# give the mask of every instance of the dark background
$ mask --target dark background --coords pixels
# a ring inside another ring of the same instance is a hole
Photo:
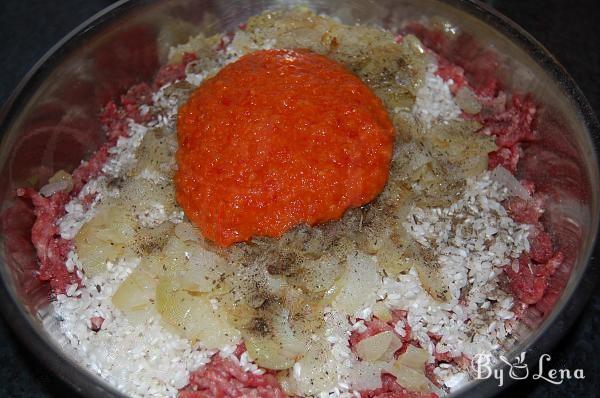
[[[589,100],[596,113],[600,115],[600,13],[594,0],[491,0],[487,2],[522,26],[550,50],[572,75]],[[86,19],[114,1],[106,0],[0,0],[0,104],[4,101],[33,64],[59,39]],[[586,380],[567,380],[559,386],[545,382],[528,380],[517,384],[507,390],[501,397],[530,397],[535,398],[558,397],[600,397],[600,323],[600,292],[596,291],[572,329],[551,353],[552,359],[547,368],[583,369]],[[0,320],[0,397],[29,397],[52,398],[76,395],[38,363],[8,328],[4,320]]]

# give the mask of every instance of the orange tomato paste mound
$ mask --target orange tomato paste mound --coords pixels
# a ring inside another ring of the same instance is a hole
[[[386,183],[393,149],[393,127],[381,102],[361,80],[335,61],[307,50],[264,50],[249,54],[226,66],[218,74],[202,83],[179,110],[177,127],[179,143],[177,155],[178,171],[175,178],[177,199],[188,217],[207,238],[222,246],[248,240],[254,236],[279,237],[286,231],[301,223],[312,225],[340,218],[347,209],[368,203],[380,193]]]

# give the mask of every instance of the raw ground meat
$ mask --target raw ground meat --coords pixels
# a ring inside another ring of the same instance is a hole
[[[72,174],[73,188],[70,194],[74,196],[78,194],[86,183],[98,176],[103,166],[106,162],[108,157],[108,151],[112,145],[108,144],[105,144],[96,152],[92,156],[89,160],[81,163],[80,166],[75,169]]]
[[[155,90],[159,89],[159,88],[168,83],[183,79],[185,78],[185,72],[187,64],[192,61],[196,60],[196,55],[193,53],[185,53],[182,58],[182,62],[175,64],[167,65],[161,68],[158,72],[154,80],[153,86]]]
[[[495,76],[496,69],[498,64],[495,54],[489,50],[480,48],[471,38],[464,34],[452,41],[444,32],[428,29],[420,24],[408,24],[408,31],[418,36],[428,48],[432,49],[436,52],[438,63],[437,75],[441,77],[446,81],[451,81],[451,91],[455,94],[461,87],[467,87],[475,93],[483,108],[476,116],[462,115],[467,118],[473,118],[484,126],[480,133],[496,137],[496,143],[499,149],[489,155],[489,170],[501,165],[514,174],[517,170],[517,165],[522,153],[521,143],[533,141],[537,138],[535,127],[535,115],[537,111],[537,106],[531,97],[515,94],[508,100]]]
[[[261,375],[243,371],[235,359],[229,358],[222,358],[218,354],[213,357],[211,362],[190,375],[189,385],[180,390],[179,398],[230,398],[239,397],[282,398],[286,397],[275,376],[269,373],[265,373]]]
[[[125,94],[120,97],[120,102],[109,101],[101,113],[100,119],[108,133],[108,138],[109,142],[115,142],[119,137],[128,135],[128,120],[130,119],[137,123],[143,123],[152,119],[154,115],[149,112],[144,112],[142,106],[152,104],[152,94],[161,87],[169,83],[185,78],[185,70],[188,63],[196,59],[195,54],[189,53],[185,53],[181,63],[163,66],[157,73],[152,84],[142,83],[132,86]]]
[[[505,267],[505,271],[508,275],[510,288],[514,295],[522,302],[530,305],[535,304],[540,301],[544,294],[548,285],[548,279],[562,263],[563,257],[562,253],[556,252],[547,262],[542,264],[533,262],[528,254],[523,254],[518,260],[514,260],[517,265],[515,265],[516,271],[510,266]]]
[[[460,33],[455,38],[437,29],[431,29],[419,23],[407,24],[406,33],[414,34],[429,48],[437,54],[438,64],[437,74],[446,81],[452,80],[451,90],[454,94],[462,87],[467,87],[473,91],[482,105],[482,111],[473,118],[481,123],[483,127],[480,133],[496,137],[497,151],[490,153],[488,157],[488,166],[491,171],[498,166],[503,166],[513,174],[517,174],[519,162],[524,154],[523,146],[538,139],[535,117],[538,111],[537,106],[530,96],[522,96],[515,93],[508,100],[495,76],[499,63],[493,52],[478,45],[474,38],[465,33]],[[525,187],[531,196],[529,200],[517,197],[511,197],[503,203],[509,214],[516,222],[530,224],[532,227],[529,239],[531,251],[505,267],[506,286],[518,300],[513,307],[518,318],[531,325],[536,325],[532,318],[541,319],[544,313],[549,312],[561,292],[571,267],[565,264],[565,255],[554,247],[551,237],[540,220],[544,212],[546,197],[543,193],[535,193],[535,186],[532,181],[524,180],[520,183]],[[438,363],[428,365],[428,376],[434,381],[433,369]],[[436,362],[451,359],[436,354]],[[545,163],[537,166],[548,167]]]
[[[537,263],[545,263],[549,261],[552,256],[553,252],[553,246],[551,238],[543,229],[542,225],[536,225],[531,230],[528,238],[530,243],[530,250],[529,254],[532,260]]]
[[[543,213],[544,197],[534,194],[528,201],[520,197],[512,197],[506,200],[503,204],[512,219],[519,223],[531,224],[534,225],[538,223]]]
[[[402,387],[396,382],[396,378],[394,376],[387,374],[382,374],[381,378],[382,380],[382,387],[374,390],[361,392],[361,398],[437,398],[438,396],[434,393],[424,393],[408,391]]]
[[[36,277],[38,270],[38,262],[36,256],[36,251],[32,244],[31,237],[31,231],[36,218],[29,200],[18,198],[12,206],[3,211],[0,218],[1,231],[4,243],[5,264],[14,270],[14,274],[17,279],[17,287],[23,290],[24,295],[28,295],[41,286],[41,281]]]
[[[102,325],[104,322],[104,318],[97,316],[90,318],[90,329],[96,332],[97,332],[101,329]]]
[[[484,127],[481,133],[496,137],[496,143],[499,149],[489,155],[489,169],[492,169],[499,165],[503,166],[512,173],[516,173],[518,162],[522,155],[521,143],[533,141],[536,139],[536,133],[534,125],[534,117],[537,110],[536,106],[529,97],[522,98],[518,95],[513,95],[512,99],[504,111],[488,116],[481,116],[476,118]],[[480,99],[484,104],[486,99]]]
[[[16,191],[19,197],[30,199],[34,207],[34,212],[36,219],[31,231],[31,239],[35,248],[40,264],[38,276],[40,280],[49,282],[53,291],[57,294],[64,293],[67,285],[75,283],[79,284],[80,280],[75,273],[69,273],[65,265],[67,255],[71,248],[71,242],[61,238],[56,222],[64,213],[64,208],[69,199],[67,192],[60,192],[48,198],[43,197],[32,188],[21,188]]]
[[[492,152],[488,155],[488,166],[491,171],[498,166],[502,166],[514,174],[517,169],[517,165],[521,156],[521,150],[520,145],[517,144],[509,148],[501,148],[496,151]]]
[[[568,254],[567,255],[561,246],[561,251],[557,252],[553,258],[548,262],[549,266],[555,270],[548,279],[548,284],[543,296],[535,305],[535,310],[541,314],[542,316],[551,312],[556,302],[560,297],[569,279],[571,271],[575,263],[576,256]]]
[[[502,148],[510,148],[521,142],[533,141],[536,137],[534,125],[534,118],[537,108],[530,97],[524,97],[514,94],[505,111],[488,117],[481,117],[481,121],[484,126],[483,133],[487,135],[495,136],[497,145]]]
[[[120,105],[111,100],[104,108],[100,117],[101,121],[108,132],[108,138],[109,142],[115,141],[120,137],[128,135],[128,118],[137,123],[142,123],[148,121],[152,118],[152,114],[148,113],[143,113],[140,108],[143,105],[148,105],[152,103],[152,98],[153,90],[147,83],[141,83],[130,88],[125,95],[121,96]]]
[[[464,69],[457,65],[453,64],[443,57],[437,57],[438,63],[438,68],[436,74],[441,77],[445,81],[452,80],[453,84],[450,88],[452,93],[455,94],[461,88],[468,85],[468,84],[464,75]]]

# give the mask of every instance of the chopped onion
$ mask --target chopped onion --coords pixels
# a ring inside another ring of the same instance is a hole
[[[508,170],[501,166],[497,166],[491,174],[491,179],[507,189],[510,196],[514,196],[519,197],[525,200],[530,200],[531,198],[528,191],[523,187],[520,183]]]
[[[355,348],[360,359],[371,362],[375,361],[381,358],[388,349],[394,336],[393,331],[386,331],[366,338],[358,343]]]
[[[64,191],[69,191],[73,188],[73,184],[71,175],[63,170],[60,170],[50,177],[48,184],[44,185],[39,191],[42,196],[47,197],[52,195],[57,192]]]
[[[157,281],[154,276],[146,272],[142,269],[138,267],[129,276],[126,280],[122,282],[112,299],[113,304],[122,311],[126,313],[144,310],[147,307],[151,306],[155,296]]]
[[[388,237],[379,239],[383,242],[382,248],[377,254],[377,258],[379,266],[384,269],[389,276],[394,276],[402,272],[408,271],[413,266],[412,261],[404,255],[406,254]]]
[[[407,349],[398,359],[396,363],[412,368],[416,370],[422,370],[429,359],[429,353],[425,350],[421,348],[416,347],[412,345],[408,345]]]
[[[158,314],[154,305],[149,303],[148,305],[141,307],[137,307],[131,310],[124,313],[129,322],[136,324],[142,324],[150,318],[159,319],[160,315]]]
[[[390,311],[385,305],[383,302],[376,302],[372,308],[374,317],[375,316],[382,321],[387,322],[392,321],[392,315]]]
[[[412,391],[421,392],[430,392],[430,382],[425,375],[424,370],[416,370],[402,364],[397,361],[397,362],[385,369],[389,373],[396,377],[396,381],[404,388]]]
[[[121,256],[122,252],[123,252],[122,247],[99,240],[86,241],[78,240],[76,242],[77,254],[82,266],[82,270],[88,275],[96,275],[106,270],[107,261],[114,261]]]
[[[193,341],[200,341],[207,349],[220,349],[227,345],[235,345],[240,341],[241,333],[229,323],[226,315],[214,307],[208,298],[201,296],[193,296],[184,291],[178,290],[178,284],[166,276],[159,281],[156,290],[156,307],[162,318],[169,325],[180,335]]]
[[[253,319],[262,319],[268,332],[266,333],[253,327],[248,328],[248,324],[244,327],[243,334],[244,340],[249,354],[255,361],[259,365],[267,369],[280,370],[287,369],[293,366],[296,361],[306,352],[308,342],[292,328],[289,311],[282,307],[276,309],[274,304],[273,309],[269,314],[268,319],[258,317]]]
[[[249,354],[259,366],[269,369],[280,370],[291,368],[295,362],[295,354],[285,352],[276,341],[272,340],[269,336],[264,337],[252,335],[244,338],[245,344]]]
[[[42,196],[47,197],[51,196],[56,193],[67,189],[69,184],[68,181],[61,181],[53,183],[49,183],[45,185],[41,188],[39,192]]]
[[[404,36],[401,43],[403,46],[405,45],[409,48],[415,51],[416,53],[425,54],[425,48],[419,39],[415,36],[411,34],[409,34]]]
[[[455,96],[455,100],[457,104],[464,112],[472,115],[477,114],[481,111],[482,107],[481,103],[478,101],[477,97],[472,90],[465,86],[462,86],[458,91]]]
[[[338,363],[333,357],[330,345],[323,337],[312,344],[302,359],[299,360],[295,365],[292,373],[297,391],[297,395],[309,396],[310,395],[315,395],[322,391],[330,391],[338,385]]]
[[[425,365],[429,358],[428,352],[424,349],[409,345],[406,350],[396,361],[393,365],[387,367],[385,370],[397,378],[397,382],[403,387],[409,390],[421,392],[425,392],[430,391],[430,382],[425,375]]]
[[[83,269],[89,277],[106,270],[106,261],[114,261],[123,255],[125,248],[133,243],[134,235],[134,230],[132,226],[132,221],[121,207],[112,206],[108,204],[98,206],[95,216],[80,229],[75,237],[74,241]]]
[[[174,231],[175,235],[181,240],[185,242],[190,241],[197,242],[199,236],[198,232],[190,223],[186,222],[182,222],[175,225]]]
[[[409,161],[407,165],[409,171],[413,171],[418,169],[432,160],[431,156],[429,156],[423,148],[414,142],[411,142],[403,145],[399,145],[398,151],[394,154],[394,159],[405,158]]]
[[[345,269],[338,259],[333,256],[325,255],[317,259],[307,259],[302,261],[301,266],[302,272],[289,277],[288,280],[292,285],[303,288],[303,290],[317,293],[327,291],[340,277]]]
[[[271,325],[274,336],[268,338],[271,340],[276,340],[280,348],[284,351],[287,356],[298,357],[306,351],[306,341],[303,341],[293,328],[290,319],[290,314],[288,310],[284,308],[280,308],[277,312],[272,314],[271,321]]]
[[[431,297],[440,302],[448,302],[450,299],[449,288],[442,274],[439,269],[425,261],[417,261],[415,264],[415,268],[417,272],[424,289]]]
[[[191,247],[185,246],[180,248],[182,252],[178,256],[175,252],[168,258],[169,264],[171,269],[179,269],[178,275],[181,280],[181,284],[187,290],[207,293],[213,291],[225,275],[230,275],[232,270],[229,263],[217,254],[199,247]],[[185,257],[190,257],[186,265]],[[174,264],[182,264],[173,268]],[[181,262],[177,259],[182,259]]]
[[[391,342],[386,352],[382,355],[381,360],[384,361],[389,361],[394,360],[394,355],[403,345],[404,344],[402,340],[395,334],[393,334],[393,337]]]
[[[339,281],[340,289],[336,296],[332,305],[334,308],[344,314],[353,315],[358,311],[371,306],[375,303],[377,297],[376,293],[381,285],[382,281],[377,269],[377,263],[373,257],[357,251],[355,254],[347,256],[347,262],[348,270],[345,276]]]
[[[51,196],[55,193],[62,191],[69,191],[73,188],[73,184],[71,175],[63,170],[60,170],[52,176],[49,180],[48,184],[44,185],[39,191],[42,196],[47,197]]]
[[[190,267],[189,269],[182,271],[177,274],[181,281],[181,286],[185,289],[194,292],[200,292],[207,293],[211,292],[222,273],[219,273],[217,269],[212,267]]]
[[[125,247],[130,244],[131,244],[135,235],[135,230],[133,224],[130,219],[128,219],[122,215],[122,213],[112,211],[109,213],[108,220],[112,222],[110,224],[96,225],[95,236],[97,239],[114,244],[119,244]]]
[[[381,376],[382,370],[385,366],[385,363],[381,362],[367,362],[363,361],[353,363],[350,371],[348,380],[350,388],[355,391],[375,390],[382,386]]]

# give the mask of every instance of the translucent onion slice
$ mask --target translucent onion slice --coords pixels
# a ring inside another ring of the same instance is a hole
[[[374,317],[375,316],[382,321],[387,322],[392,321],[392,315],[390,311],[385,305],[383,302],[376,302],[372,308]]]
[[[126,313],[141,310],[150,305],[154,302],[156,290],[157,280],[153,276],[138,266],[130,275],[119,287],[112,299],[113,304],[122,311]]]
[[[107,217],[112,221],[110,225],[97,226],[95,237],[101,240],[118,244],[126,245],[130,244],[133,240],[135,233],[132,223],[120,214],[113,211],[111,211]]]
[[[124,209],[114,204],[99,205],[96,214],[91,220],[84,224],[75,237],[74,241],[76,249],[84,271],[90,276],[97,274],[106,270],[106,261],[115,261],[124,254],[125,248],[133,244],[135,232],[133,226],[133,222]]]
[[[165,267],[170,271],[176,271],[185,269],[191,254],[191,247],[181,240],[174,236],[172,236],[167,243],[162,252],[165,258]]]
[[[387,366],[385,370],[396,377],[399,384],[405,388],[413,391],[422,392],[426,392],[430,391],[430,382],[425,375],[425,365],[428,361],[429,355],[426,350],[409,345],[404,353],[392,364]]]
[[[289,277],[288,280],[292,285],[299,287],[306,291],[316,293],[323,292],[329,289],[340,277],[344,268],[340,261],[333,256],[325,255],[317,259],[308,259],[302,262],[299,267],[300,271]]]
[[[274,304],[270,304],[270,310],[265,312],[260,310],[255,311],[256,317],[246,324],[243,330],[243,335],[249,354],[255,361],[259,365],[268,369],[280,370],[292,367],[297,360],[301,358],[305,351],[308,343],[292,326],[289,311],[281,306]]]
[[[64,191],[70,192],[73,187],[72,176],[64,170],[59,170],[49,179],[48,184],[44,185],[39,191],[42,196],[47,197],[52,195],[57,192]]]
[[[75,241],[78,257],[81,263],[84,272],[89,276],[96,275],[107,270],[106,269],[107,261],[116,261],[121,255],[123,251],[123,247],[103,241],[93,239],[93,237],[83,237],[78,234]]]
[[[430,392],[430,382],[425,375],[424,370],[417,370],[397,362],[392,365],[385,368],[386,371],[396,377],[396,381],[403,387],[409,390],[419,392]]]
[[[425,349],[416,347],[412,345],[408,345],[407,350],[398,358],[397,363],[401,364],[408,367],[418,370],[422,370],[425,366],[429,359],[429,353]]]
[[[457,91],[455,98],[457,105],[466,113],[474,115],[479,113],[482,109],[482,105],[473,91],[467,87],[463,86]]]
[[[385,364],[384,362],[362,362],[355,362],[350,370],[348,380],[351,388],[356,391],[373,390],[382,387],[381,374]]]
[[[398,148],[394,154],[394,160],[400,159],[407,164],[406,165],[408,171],[414,171],[420,168],[428,163],[432,160],[430,155],[426,151],[423,146],[413,141],[403,145],[402,144],[398,145]]]
[[[338,383],[338,378],[337,363],[334,359],[331,352],[331,347],[322,336],[318,341],[315,341],[303,358],[298,361],[293,370],[293,382],[297,395],[308,396],[317,394],[322,391],[329,391],[336,387]]]
[[[440,269],[434,256],[431,252],[417,244],[413,246],[413,247],[416,258],[414,265],[424,289],[431,297],[440,302],[448,302],[450,298],[449,288]]]
[[[142,267],[149,273],[156,276],[160,276],[164,274],[165,270],[163,267],[164,262],[164,258],[162,253],[154,253],[144,257],[140,267]]]
[[[385,270],[388,275],[396,275],[402,272],[408,271],[413,266],[413,262],[407,257],[401,247],[396,246],[391,239],[386,237],[387,238],[382,238],[382,248],[377,254],[378,264]]]
[[[135,310],[129,311],[125,313],[126,318],[133,324],[141,324],[146,322],[149,318],[159,319],[159,315],[156,311],[155,307],[152,303],[143,307],[136,308]]]
[[[449,288],[445,282],[439,269],[431,266],[422,262],[418,262],[414,264],[424,289],[431,297],[440,302],[448,302],[450,298]]]
[[[356,353],[360,359],[371,362],[378,360],[387,352],[393,339],[394,335],[394,331],[387,331],[362,339],[355,347]]]
[[[187,242],[191,241],[192,242],[197,242],[199,239],[199,233],[190,223],[186,222],[181,222],[175,226],[174,231],[175,235],[182,241]]]
[[[286,352],[281,343],[273,339],[273,336],[256,336],[252,335],[244,339],[244,340],[249,356],[254,359],[255,363],[264,368],[276,370],[281,370],[291,368],[295,362],[295,355],[290,352]]]
[[[175,328],[180,335],[193,341],[201,341],[206,348],[217,349],[230,345],[235,345],[240,341],[241,333],[230,324],[224,312],[214,308],[212,303],[204,296],[193,296],[184,291],[178,290],[178,286],[171,279],[163,277],[158,284],[156,291],[156,307],[165,322]]]
[[[116,204],[99,208],[95,216],[86,224],[81,228],[89,227],[94,234],[95,238],[109,242],[127,245],[133,242],[135,231],[135,223],[125,208]]]
[[[221,280],[223,280],[223,276],[230,274],[234,271],[225,259],[214,253],[197,246],[190,248],[186,246],[185,250],[189,260],[186,267],[178,273],[183,285],[184,289],[193,291],[209,293],[215,290]]]
[[[380,360],[388,362],[394,360],[394,355],[404,344],[402,340],[395,334],[394,334],[391,342],[387,350],[382,356]]]
[[[332,307],[343,314],[353,315],[357,312],[364,308],[371,307],[375,302],[377,297],[376,294],[382,282],[382,279],[378,272],[377,263],[373,257],[357,251],[356,253],[347,257],[347,266],[348,270],[346,274],[339,282],[340,289],[332,303]]]

